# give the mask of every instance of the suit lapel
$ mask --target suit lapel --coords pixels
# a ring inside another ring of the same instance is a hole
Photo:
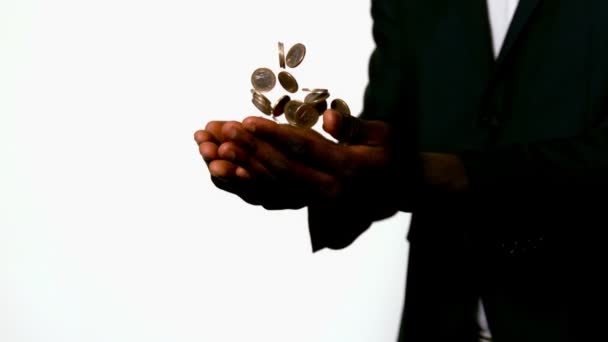
[[[463,15],[465,19],[465,28],[467,36],[470,37],[471,47],[474,52],[474,54],[478,56],[485,66],[486,62],[490,68],[494,61],[492,46],[492,37],[490,28],[489,17],[486,4],[488,0],[476,0],[476,1],[460,3],[456,6],[462,7],[464,11]]]
[[[517,8],[501,49],[496,62],[496,71],[500,70],[502,66],[505,62],[518,39],[524,31],[525,27],[535,10],[542,1],[543,0],[520,0],[519,4]]]

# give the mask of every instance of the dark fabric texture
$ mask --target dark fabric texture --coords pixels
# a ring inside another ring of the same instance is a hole
[[[473,327],[471,312],[475,296],[482,295],[487,304],[488,320],[496,341],[583,341],[583,335],[602,331],[585,309],[591,305],[605,309],[603,291],[606,254],[601,242],[608,223],[604,201],[608,192],[608,0],[521,0],[497,61],[493,56],[486,0],[453,1],[447,0],[372,0],[376,48],[371,57],[362,118],[387,121],[401,130],[404,153],[426,152],[455,153],[462,158],[470,183],[469,192],[458,194],[403,193],[416,201],[409,233],[410,254],[405,305],[400,340],[409,341],[470,341]],[[313,250],[346,248],[373,223],[360,209],[311,207],[307,209]],[[580,325],[581,315],[588,324]]]

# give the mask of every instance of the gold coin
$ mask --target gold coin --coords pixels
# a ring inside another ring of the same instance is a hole
[[[345,101],[341,99],[334,99],[331,103],[330,108],[331,106],[331,109],[335,110],[344,115],[351,115],[351,113],[349,107]]]
[[[296,100],[291,100],[286,104],[284,108],[285,118],[287,119],[288,123],[292,125],[296,125],[297,120],[296,115],[297,110],[303,105],[303,102]]]
[[[300,65],[302,62],[306,54],[306,48],[303,44],[299,43],[293,46],[288,52],[286,56],[286,63],[290,68],[294,68]]]
[[[316,88],[303,88],[302,90],[306,92],[321,93],[327,93],[328,91],[328,89]]]
[[[274,117],[280,116],[281,115],[285,112],[285,108],[287,104],[287,103],[291,101],[290,97],[287,95],[285,95],[280,98],[276,102],[273,107],[272,113]]]
[[[260,92],[266,92],[270,91],[275,87],[276,83],[276,77],[272,70],[265,68],[257,68],[253,73],[251,77],[251,82],[254,88],[255,89]]]
[[[278,43],[279,55],[279,60],[280,68],[286,69],[285,68],[285,59],[284,44],[281,42]]]
[[[327,100],[329,98],[330,94],[326,92],[311,92],[305,97],[304,102],[307,103],[315,103]]]
[[[319,113],[311,103],[305,103],[299,107],[296,112],[296,116],[295,125],[299,127],[310,128],[314,126],[317,122],[319,117]]]
[[[296,80],[291,74],[286,71],[282,71],[278,74],[278,78],[279,82],[284,89],[291,93],[296,93],[299,88],[299,86]]]
[[[320,101],[313,104],[315,108],[319,113],[319,115],[321,115],[327,110],[328,106],[328,104],[326,100],[322,100],[324,101]]]

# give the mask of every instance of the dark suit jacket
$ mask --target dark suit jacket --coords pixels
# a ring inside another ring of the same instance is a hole
[[[420,151],[454,153],[462,158],[471,184],[468,192],[454,195],[417,193],[409,235],[410,251],[406,298],[400,338],[407,341],[473,341],[475,332],[473,310],[477,296],[483,296],[495,341],[582,341],[582,335],[603,330],[583,308],[589,303],[602,304],[604,261],[602,230],[608,227],[604,200],[608,186],[608,0],[521,0],[499,57],[495,62],[485,0],[372,0],[373,33],[377,45],[371,57],[363,118],[385,120],[401,130],[405,153]],[[358,208],[337,206],[330,210],[308,207],[313,252],[325,247],[336,249],[348,247],[371,223],[359,214],[366,204]],[[579,317],[589,324],[580,330]]]

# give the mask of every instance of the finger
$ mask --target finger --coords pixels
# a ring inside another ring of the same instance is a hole
[[[336,193],[339,184],[331,173],[307,164],[306,162],[290,158],[286,155],[282,149],[277,148],[274,144],[261,139],[255,134],[251,133],[244,124],[231,123],[225,125],[223,131],[224,135],[230,138],[233,142],[247,150],[250,155],[250,160],[256,160],[260,162],[267,171],[267,175],[272,179],[279,179],[288,183],[299,184],[303,187],[308,187],[310,191],[317,194],[330,195]],[[329,144],[333,144],[316,132],[285,125],[279,125],[272,121],[252,116],[252,120],[259,120],[272,126],[281,128],[298,130],[307,134],[317,135],[318,141]],[[252,167],[246,167],[247,170],[252,171]],[[336,157],[331,160],[334,161],[340,159]]]
[[[235,121],[229,121],[231,122],[227,122],[222,126],[221,130],[221,134],[224,138],[226,140],[230,140],[235,139],[239,132],[244,130],[242,123]]]
[[[257,137],[247,130],[241,125],[226,125],[223,130],[223,133],[229,138],[231,142],[243,149],[250,157],[259,160],[272,174],[281,174],[287,172],[289,160],[288,160],[286,155],[280,150],[267,142]]]
[[[223,125],[221,134],[228,140],[225,147],[222,147],[222,154],[226,159],[231,160],[248,169],[253,177],[263,177],[271,179],[275,179],[277,174],[284,168],[284,156],[275,154],[278,151],[268,151],[268,157],[262,160],[256,159],[255,153],[259,139],[254,136],[243,127],[241,123],[233,121],[234,122],[228,122]],[[270,169],[263,164],[270,164]]]
[[[323,123],[322,128],[334,138],[340,142],[346,142],[349,140],[349,136],[344,133],[342,128],[344,119],[345,116],[338,112],[331,109],[329,109],[324,112],[323,117]]]
[[[370,146],[376,146],[386,143],[388,135],[388,127],[385,123],[378,121],[366,121],[353,116],[342,114],[334,110],[328,109],[323,116],[323,129],[340,142],[351,144],[364,144]]]
[[[247,130],[244,127],[241,123],[237,122],[231,122],[224,125],[222,129],[222,135],[228,140],[236,144],[240,147],[247,151],[253,151],[257,142],[259,139],[252,134]]]
[[[218,151],[218,147],[209,147],[209,149],[213,151],[204,158],[208,165],[209,170],[212,176],[221,177],[237,177],[243,179],[253,179],[252,172],[248,170],[244,167],[236,164],[228,160],[223,160],[217,151]],[[211,145],[211,143],[203,143],[207,144]]]
[[[267,178],[265,179],[273,178],[273,176],[261,162],[256,159],[253,155],[242,147],[231,141],[222,143],[218,149],[219,158],[232,162],[241,167],[242,171],[240,171],[240,177],[247,178]]]
[[[214,160],[219,159],[218,148],[218,147],[215,143],[211,142],[204,142],[199,145],[199,151],[204,160],[207,164]]]
[[[235,173],[238,178],[245,180],[253,180],[254,178],[254,177],[251,173],[251,172],[246,169],[242,167],[238,166]]]
[[[249,154],[243,147],[238,145],[234,141],[229,141],[220,145],[218,149],[218,154],[219,158],[239,164],[243,165],[242,164],[249,159]]]
[[[227,179],[232,179],[237,177],[237,172],[238,166],[230,162],[221,159],[217,159],[210,162],[208,167],[212,177],[217,177]]]
[[[291,159],[283,152],[264,140],[258,138],[243,128],[235,126],[233,132],[228,132],[233,142],[239,146],[245,148],[249,157],[249,165],[244,168],[251,172],[254,178],[261,174],[251,162],[253,160],[258,161],[266,171],[265,176],[271,179],[275,179],[299,187],[308,188],[308,191],[317,195],[326,196],[331,196],[339,191],[339,183],[331,174],[307,165],[299,160]]]
[[[248,117],[243,122],[243,126],[255,136],[268,141],[282,150],[287,152],[290,157],[295,156],[299,160],[305,163],[309,163],[319,168],[330,172],[339,169],[343,166],[346,151],[342,147],[327,139],[314,130],[278,124],[269,120],[257,117]]]
[[[222,134],[222,129],[223,127],[226,123],[226,121],[209,121],[205,127],[204,131],[208,132],[215,140],[216,142],[220,143],[224,141],[224,138]]]
[[[208,132],[204,130],[199,130],[194,133],[194,139],[198,145],[202,144],[204,142],[211,142],[218,143],[218,141]]]

